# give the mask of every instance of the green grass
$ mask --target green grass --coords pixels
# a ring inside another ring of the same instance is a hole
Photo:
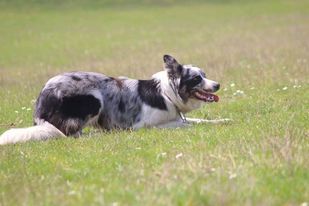
[[[200,118],[233,118],[233,123],[225,125],[199,125],[181,129],[147,129],[101,133],[87,128],[84,137],[79,139],[67,138],[43,142],[31,142],[0,147],[0,205],[222,205],[299,205],[309,201],[309,143],[308,139],[309,71],[309,1],[195,1],[190,3],[171,1],[114,1],[49,1],[15,1],[0,1],[0,133],[12,126],[21,127],[32,125],[33,104],[44,83],[52,76],[64,71],[79,70],[95,71],[115,76],[124,75],[136,78],[147,78],[162,68],[162,55],[166,53],[172,54],[184,63],[192,63],[204,68],[209,78],[219,81],[222,86],[219,103],[208,105],[188,115]],[[238,90],[244,91],[244,95],[236,94]]]

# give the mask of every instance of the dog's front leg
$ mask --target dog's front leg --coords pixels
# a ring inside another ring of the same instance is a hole
[[[227,123],[233,121],[230,119],[226,119],[228,118],[222,119],[208,120],[204,119],[190,118],[186,118],[186,120],[188,123],[199,124],[203,123],[218,124]]]
[[[180,119],[181,120],[177,120],[162,124],[156,126],[156,128],[178,128],[190,126],[191,124]]]

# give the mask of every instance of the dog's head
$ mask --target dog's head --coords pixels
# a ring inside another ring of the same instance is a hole
[[[206,78],[206,74],[199,68],[191,65],[183,65],[179,63],[176,59],[169,55],[164,55],[163,58],[165,70],[166,70],[168,75],[169,83],[176,94],[176,95],[180,97],[182,102],[187,108],[187,110],[192,110],[197,108],[201,106],[201,103],[205,102],[209,103],[214,102],[219,102],[219,97],[213,93],[219,90],[220,84],[212,80]]]

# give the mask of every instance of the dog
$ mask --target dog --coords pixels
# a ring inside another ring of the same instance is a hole
[[[93,126],[104,130],[123,129],[138,129],[144,127],[173,128],[187,126],[193,123],[219,123],[227,121],[227,119],[215,120],[209,120],[185,118],[184,114],[201,107],[203,103],[219,102],[219,97],[213,93],[220,89],[220,84],[212,80],[206,78],[205,74],[200,68],[190,65],[182,65],[173,57],[169,55],[163,55],[164,66],[164,70],[153,75],[151,79],[147,80],[139,80],[122,77],[115,78],[92,72],[72,72],[61,74],[50,79],[45,85],[40,93],[36,103],[34,115],[34,126],[27,128],[11,129],[2,134],[0,138],[0,144],[23,142],[30,140],[43,140],[69,136],[78,137],[82,135],[82,129],[87,126]]]

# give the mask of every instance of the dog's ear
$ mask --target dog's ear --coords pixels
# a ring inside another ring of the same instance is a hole
[[[164,55],[163,58],[165,70],[167,70],[167,71],[169,75],[170,76],[174,76],[179,77],[181,75],[183,67],[182,66],[182,65],[178,63],[176,59],[169,55]]]

